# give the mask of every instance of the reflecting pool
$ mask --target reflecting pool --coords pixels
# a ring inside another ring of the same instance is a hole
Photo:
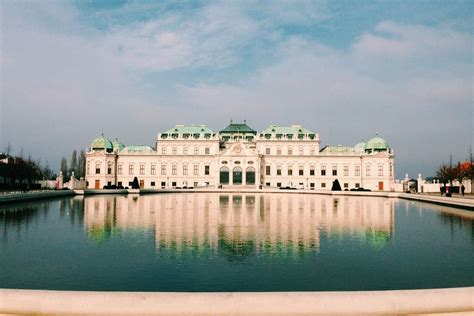
[[[130,195],[103,195],[67,198],[0,207],[0,288],[118,291],[321,291],[409,289],[474,286],[474,212],[465,211],[423,203],[377,197],[338,197],[302,194],[248,194],[178,193],[134,196]]]

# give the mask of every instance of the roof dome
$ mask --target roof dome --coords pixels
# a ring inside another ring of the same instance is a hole
[[[365,150],[369,150],[382,151],[387,150],[389,147],[387,141],[377,135],[378,136],[374,137],[367,142],[365,146]]]
[[[357,143],[354,147],[354,151],[357,153],[363,153],[365,149],[366,143],[361,140],[361,142]]]
[[[125,145],[122,143],[117,140],[119,139],[115,139],[112,143],[113,146],[113,150],[116,151],[120,151],[125,148]]]
[[[97,138],[92,141],[91,146],[92,150],[101,150],[112,151],[113,149],[113,145],[111,141],[102,135],[101,137]]]

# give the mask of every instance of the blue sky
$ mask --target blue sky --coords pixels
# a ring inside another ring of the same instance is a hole
[[[214,130],[222,129],[231,118],[235,121],[246,120],[255,129],[262,130],[269,124],[285,125],[299,123],[319,133],[323,144],[352,145],[377,133],[387,139],[396,152],[396,175],[433,175],[438,165],[448,160],[451,153],[455,160],[465,159],[473,142],[473,1],[250,1],[1,1],[1,112],[0,149],[11,143],[15,151],[22,149],[57,168],[61,156],[69,156],[73,149],[85,149],[93,138],[103,132],[111,138],[117,137],[127,144],[153,144],[157,133],[175,124],[206,124]]]

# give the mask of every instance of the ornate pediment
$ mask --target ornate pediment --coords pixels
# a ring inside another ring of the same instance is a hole
[[[242,156],[242,157],[249,156],[255,156],[257,155],[257,151],[254,143],[253,143],[237,141],[235,142],[226,144],[226,148],[221,152],[221,156],[225,157],[229,157]]]

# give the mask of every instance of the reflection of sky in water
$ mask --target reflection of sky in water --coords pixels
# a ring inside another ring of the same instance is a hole
[[[272,194],[266,195],[244,194],[161,194],[136,197],[116,196],[96,196],[86,198],[84,206],[85,225],[90,238],[99,242],[125,232],[138,231],[154,232],[157,250],[171,250],[177,253],[192,252],[199,254],[207,254],[217,251],[229,254],[233,259],[263,252],[269,255],[300,255],[309,251],[318,251],[321,235],[327,235],[331,238],[350,238],[371,244],[375,247],[384,247],[389,241],[393,231],[394,213],[393,201],[384,198],[332,197],[309,195]]]

